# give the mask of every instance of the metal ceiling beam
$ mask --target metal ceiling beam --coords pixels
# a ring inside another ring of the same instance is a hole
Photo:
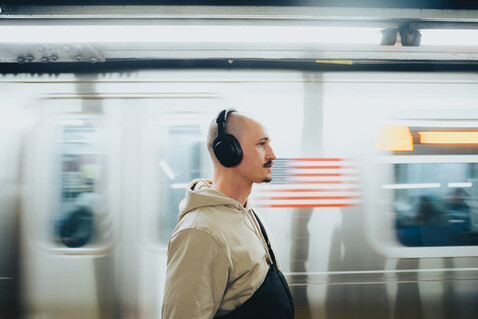
[[[478,28],[478,11],[465,10],[346,8],[290,7],[243,7],[211,6],[0,6],[3,10],[0,14],[0,26],[29,25],[52,25],[59,26],[68,24],[79,25],[177,25],[198,26],[203,25],[218,26],[293,26],[371,26],[396,30],[404,26],[459,28]],[[122,43],[118,45],[103,43],[90,43],[46,44],[40,43],[12,44],[2,40],[2,35],[0,30],[0,63],[29,63],[92,62],[173,59],[214,59],[315,60],[392,61],[478,61],[478,47],[407,47],[398,42],[392,46],[321,45],[313,47],[277,43],[250,43],[246,41],[242,43],[179,43],[147,44]]]
[[[219,6],[146,6],[126,5],[128,6],[1,6],[0,19],[172,19],[226,19],[297,20],[363,20],[367,21],[402,20],[444,22],[478,22],[478,14],[476,10],[405,9],[391,8],[350,8],[328,7],[309,7]]]

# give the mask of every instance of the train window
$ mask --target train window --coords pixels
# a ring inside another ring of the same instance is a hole
[[[184,197],[187,185],[195,178],[210,176],[212,170],[209,157],[205,143],[206,134],[209,118],[198,118],[195,116],[171,115],[162,117],[158,121],[153,121],[148,125],[143,139],[144,145],[143,167],[144,171],[142,184],[147,185],[141,193],[142,197],[144,215],[142,223],[143,234],[156,245],[162,248],[167,247],[171,235],[177,223],[178,215],[178,205]]]
[[[398,125],[385,127],[377,144],[379,150],[388,152],[382,158],[386,174],[375,179],[381,180],[382,196],[386,201],[390,214],[382,214],[381,220],[390,222],[391,234],[381,238],[385,240],[391,236],[394,242],[398,242],[401,246],[388,245],[386,252],[391,255],[412,257],[424,254],[430,256],[457,256],[474,255],[478,240],[478,156],[478,134],[475,123],[462,121],[431,121],[426,121],[402,123]],[[444,247],[455,247],[439,251]]]
[[[393,207],[396,214],[396,231],[398,240],[405,246],[414,247],[441,246],[462,246],[478,244],[478,208],[475,204],[477,201],[478,163],[408,163],[408,164],[394,164],[394,175],[395,183],[391,185],[383,185],[384,188],[392,189],[394,194]]]
[[[56,190],[52,194],[52,226],[51,235],[53,240],[59,247],[72,248],[92,247],[107,242],[111,236],[111,222],[108,216],[109,212],[106,203],[108,168],[106,164],[108,147],[107,143],[107,125],[99,119],[74,118],[57,122],[56,140],[53,149],[55,166],[51,171]]]
[[[159,197],[159,202],[163,204],[159,207],[159,239],[162,244],[167,244],[177,222],[178,204],[184,197],[186,185],[192,180],[200,177],[200,169],[201,165],[200,156],[200,147],[204,145],[198,137],[202,135],[199,125],[175,125],[168,128],[168,134],[170,142],[163,146],[158,164],[160,168],[158,177],[160,182]]]

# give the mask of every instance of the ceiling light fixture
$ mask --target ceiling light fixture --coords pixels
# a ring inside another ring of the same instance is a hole
[[[0,43],[24,44],[37,43],[47,44],[64,43],[191,43],[273,43],[336,44],[373,44],[378,45],[382,39],[381,28],[369,27],[331,27],[309,26],[246,26],[228,25],[224,26],[216,25],[212,26],[198,25],[179,26],[167,25],[107,25],[87,26],[81,25],[29,26],[23,25],[7,26],[0,26]]]

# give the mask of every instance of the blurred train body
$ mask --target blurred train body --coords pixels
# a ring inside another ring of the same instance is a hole
[[[478,75],[470,72],[314,72],[283,70],[158,69],[90,74],[7,74],[0,76],[0,317],[18,318],[160,318],[168,240],[177,220],[177,208],[186,184],[194,178],[213,176],[205,142],[207,126],[216,114],[227,106],[258,116],[268,127],[276,157],[272,183],[255,187],[252,196],[275,238],[281,264],[293,291],[299,318],[469,319],[478,317],[478,147],[473,139],[478,123]],[[428,142],[420,139],[425,133],[460,132],[449,144]]]

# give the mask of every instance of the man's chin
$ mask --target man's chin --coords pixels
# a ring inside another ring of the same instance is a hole
[[[273,178],[269,177],[262,180],[264,181],[261,182],[268,183],[272,181],[272,179]]]

